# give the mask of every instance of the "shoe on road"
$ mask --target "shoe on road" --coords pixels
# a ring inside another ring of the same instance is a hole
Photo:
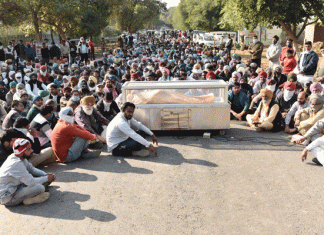
[[[25,199],[24,201],[23,199],[23,204],[28,205],[39,203],[45,202],[45,201],[49,199],[50,195],[51,194],[47,192],[43,192],[45,193],[42,193],[34,197]]]
[[[149,150],[144,149],[137,151],[133,151],[132,154],[134,156],[144,157],[148,157],[150,154]]]
[[[80,156],[83,158],[95,158],[100,156],[101,152],[100,150],[88,150],[88,151]]]
[[[317,158],[313,158],[312,161],[314,163],[318,165],[323,166],[318,160]]]

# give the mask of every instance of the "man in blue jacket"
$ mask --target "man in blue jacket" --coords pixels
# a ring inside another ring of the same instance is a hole
[[[306,41],[304,47],[305,51],[301,54],[298,60],[297,66],[298,74],[298,82],[302,83],[303,87],[306,83],[310,82],[313,82],[314,78],[314,74],[315,74],[317,69],[317,65],[319,60],[317,53],[312,50],[312,44],[310,41]]]
[[[241,91],[241,87],[239,83],[237,82],[236,81],[233,85],[232,90],[228,95],[228,101],[230,102],[231,106],[231,119],[233,119],[244,120],[247,114],[247,112],[249,109],[249,100],[245,92]]]

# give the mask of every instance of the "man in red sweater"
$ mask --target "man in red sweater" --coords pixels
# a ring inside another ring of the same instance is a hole
[[[293,53],[295,53],[291,50],[287,50],[286,53],[286,57],[283,63],[283,74],[287,74],[286,75],[293,71],[297,65],[296,58],[295,60]]]
[[[296,52],[293,47],[293,40],[289,38],[290,39],[287,39],[286,47],[282,48],[282,49],[279,59],[281,65],[283,66],[284,60],[287,58],[286,53],[289,50],[291,50],[294,57],[295,57],[296,53]]]
[[[40,72],[38,74],[38,80],[41,82],[45,83],[50,75],[47,71],[47,69],[46,65],[44,65],[40,67]]]
[[[92,38],[90,38],[89,43],[88,42],[90,49],[90,60],[95,60],[95,45]]]
[[[95,151],[91,151],[88,149],[89,141],[91,142],[98,141],[95,135],[92,134],[88,131],[78,125],[74,123],[73,109],[70,107],[66,107],[61,110],[59,114],[60,118],[53,131],[51,137],[52,147],[54,152],[56,156],[60,162],[71,162],[76,160],[81,157],[84,158],[90,158],[97,157],[102,153],[99,150]]]

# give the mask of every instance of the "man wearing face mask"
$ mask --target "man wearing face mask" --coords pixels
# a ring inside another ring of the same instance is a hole
[[[279,111],[280,111],[282,116],[282,120],[286,120],[285,119],[288,113],[293,105],[297,100],[297,94],[295,93],[296,85],[292,82],[286,82],[284,86],[284,91],[277,95],[276,100],[279,106]]]
[[[309,129],[318,121],[324,118],[324,107],[323,109],[324,102],[324,98],[319,94],[312,94],[309,99],[310,103],[310,107],[297,112],[295,116],[295,127],[299,128],[298,129],[298,131],[303,137]]]
[[[59,118],[60,118],[51,135],[52,148],[58,160],[63,163],[75,161],[81,157],[84,158],[89,158],[98,157],[102,151],[91,151],[88,149],[89,145],[89,141],[93,142],[98,140],[95,135],[78,125],[74,123],[73,109],[70,107],[66,107],[61,110],[59,114]]]
[[[265,130],[270,131],[268,130],[272,130],[276,131],[280,130],[281,124],[281,116],[279,112],[279,105],[272,99],[273,95],[273,91],[266,89],[262,89],[260,93],[261,95],[262,100],[259,105],[256,111],[253,115],[247,115],[246,120],[247,118],[247,124],[252,128],[259,132]]]
[[[287,81],[287,76],[283,74],[282,73],[283,68],[279,65],[275,65],[274,67],[274,71],[273,78],[276,82],[276,86],[279,87],[279,86]]]
[[[319,58],[317,54],[317,53],[312,50],[312,44],[310,41],[306,41],[304,47],[305,51],[301,54],[298,60],[296,69],[295,70],[297,69],[298,73],[297,77],[299,82],[304,86],[307,82],[313,82],[314,78],[314,73],[315,75]]]
[[[279,43],[279,38],[276,34],[272,39],[272,43],[269,47],[267,51],[266,56],[269,60],[269,67],[273,69],[275,65],[279,65],[279,59],[282,49],[281,45]]]
[[[12,43],[10,41],[7,47],[6,47],[4,51],[5,51],[5,59],[7,60],[11,59],[14,63],[16,61],[17,57],[17,53],[13,46],[12,47]]]
[[[251,55],[252,62],[257,64],[258,67],[261,67],[261,61],[263,49],[263,43],[259,41],[257,35],[253,36],[253,40],[251,45],[249,47],[249,51]]]
[[[310,105],[306,92],[303,91],[298,94],[297,100],[293,105],[286,116],[285,121],[285,132],[288,133],[293,133],[298,130],[297,129],[295,126],[294,118],[293,118],[297,112],[304,109],[309,107]]]
[[[102,136],[105,136],[107,127],[109,123],[109,121],[97,111],[94,107],[96,101],[94,97],[92,96],[86,96],[82,98],[81,102],[81,106],[76,109],[75,112],[75,120],[77,124],[96,136],[100,141],[93,145],[91,147],[100,149],[106,141],[104,137]]]
[[[287,57],[286,53],[289,49],[290,50],[292,51],[292,55],[294,58],[296,54],[296,50],[293,47],[293,40],[289,38],[286,43],[286,47],[282,48],[282,49],[279,60],[280,61],[280,65],[283,66],[283,63]]]
[[[110,121],[120,112],[120,109],[118,107],[117,103],[113,100],[113,96],[111,92],[106,92],[103,98],[97,103],[96,108],[101,114],[103,116]]]

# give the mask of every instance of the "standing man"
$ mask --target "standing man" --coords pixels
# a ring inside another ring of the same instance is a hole
[[[68,42],[67,42],[64,40],[62,40],[60,47],[61,54],[63,59],[66,58],[68,61],[69,59],[69,46]]]
[[[292,51],[292,55],[294,58],[296,54],[296,50],[293,47],[293,40],[289,38],[290,39],[287,39],[286,47],[283,48],[280,55],[279,60],[281,66],[283,66],[283,64],[285,60],[287,57],[286,53],[289,49],[290,50]]]
[[[90,37],[89,44],[88,42],[90,49],[90,60],[95,60],[95,43],[93,41],[92,37]]]
[[[25,139],[19,138],[14,141],[13,147],[14,153],[9,156],[0,169],[0,204],[8,206],[14,206],[19,204],[22,202],[26,205],[44,202],[49,198],[50,194],[45,191],[45,185],[48,185],[54,181],[56,177],[56,175],[52,173],[47,174],[44,172],[34,167],[27,160],[31,158],[33,151],[31,143]]]
[[[133,116],[135,109],[135,104],[127,102],[122,105],[121,112],[109,123],[107,130],[107,137],[106,135],[108,151],[113,153],[113,155],[118,156],[129,156],[133,155],[135,156],[146,157],[151,153],[147,150],[150,149],[157,157],[157,152],[156,148],[140,135],[135,131],[142,131],[152,137],[153,143],[159,144],[158,143],[156,136],[145,126],[133,118]]]
[[[324,44],[320,49],[322,57],[319,60],[318,67],[317,71],[315,75],[315,78],[317,78],[317,81],[322,83],[323,81],[324,83],[324,78],[323,80],[324,74]],[[319,79],[320,77],[320,81]]]
[[[253,40],[251,45],[249,47],[249,51],[252,56],[251,58],[253,63],[256,63],[258,67],[261,67],[261,61],[263,49],[263,43],[259,41],[257,35],[253,36]]]
[[[36,51],[34,47],[32,47],[30,42],[28,42],[27,41],[26,46],[24,51],[26,55],[28,61],[34,61],[35,59]]]
[[[77,46],[75,45],[75,41],[72,41],[70,45],[69,52],[70,50],[70,65],[74,64],[75,62],[76,64],[77,50]]]
[[[42,45],[41,51],[42,59],[42,63],[43,65],[47,65],[49,64],[50,54],[50,50],[49,50],[47,45],[44,42]]]
[[[104,38],[103,37],[100,43],[101,48],[102,52],[102,55],[106,50],[106,43]]]
[[[297,77],[299,82],[304,86],[306,83],[315,81],[314,80],[314,75],[316,72],[319,59],[317,53],[312,50],[312,42],[308,41],[306,41],[304,47],[305,50],[300,56],[297,63],[298,76]]]
[[[133,38],[132,34],[130,34],[129,39],[129,46],[132,47],[133,47],[133,42],[134,36]]]
[[[23,40],[19,40],[19,43],[14,47],[17,53],[18,58],[17,59],[17,66],[19,63],[19,59],[25,59],[25,47],[23,43]]]
[[[60,59],[61,53],[60,48],[57,46],[56,45],[54,41],[53,40],[52,45],[50,49],[50,55],[53,60],[53,63],[57,63],[55,62]]]
[[[272,39],[272,43],[269,47],[266,54],[267,59],[269,59],[269,67],[273,69],[275,65],[279,65],[279,60],[282,49],[281,45],[279,43],[279,38],[276,34]]]
[[[89,45],[86,42],[82,36],[80,39],[80,41],[78,47],[78,51],[81,57],[80,62],[87,62],[88,60]]]
[[[226,49],[225,55],[226,53],[229,57],[231,54],[231,50],[233,45],[233,41],[229,33],[227,36],[228,38],[225,45]]]

